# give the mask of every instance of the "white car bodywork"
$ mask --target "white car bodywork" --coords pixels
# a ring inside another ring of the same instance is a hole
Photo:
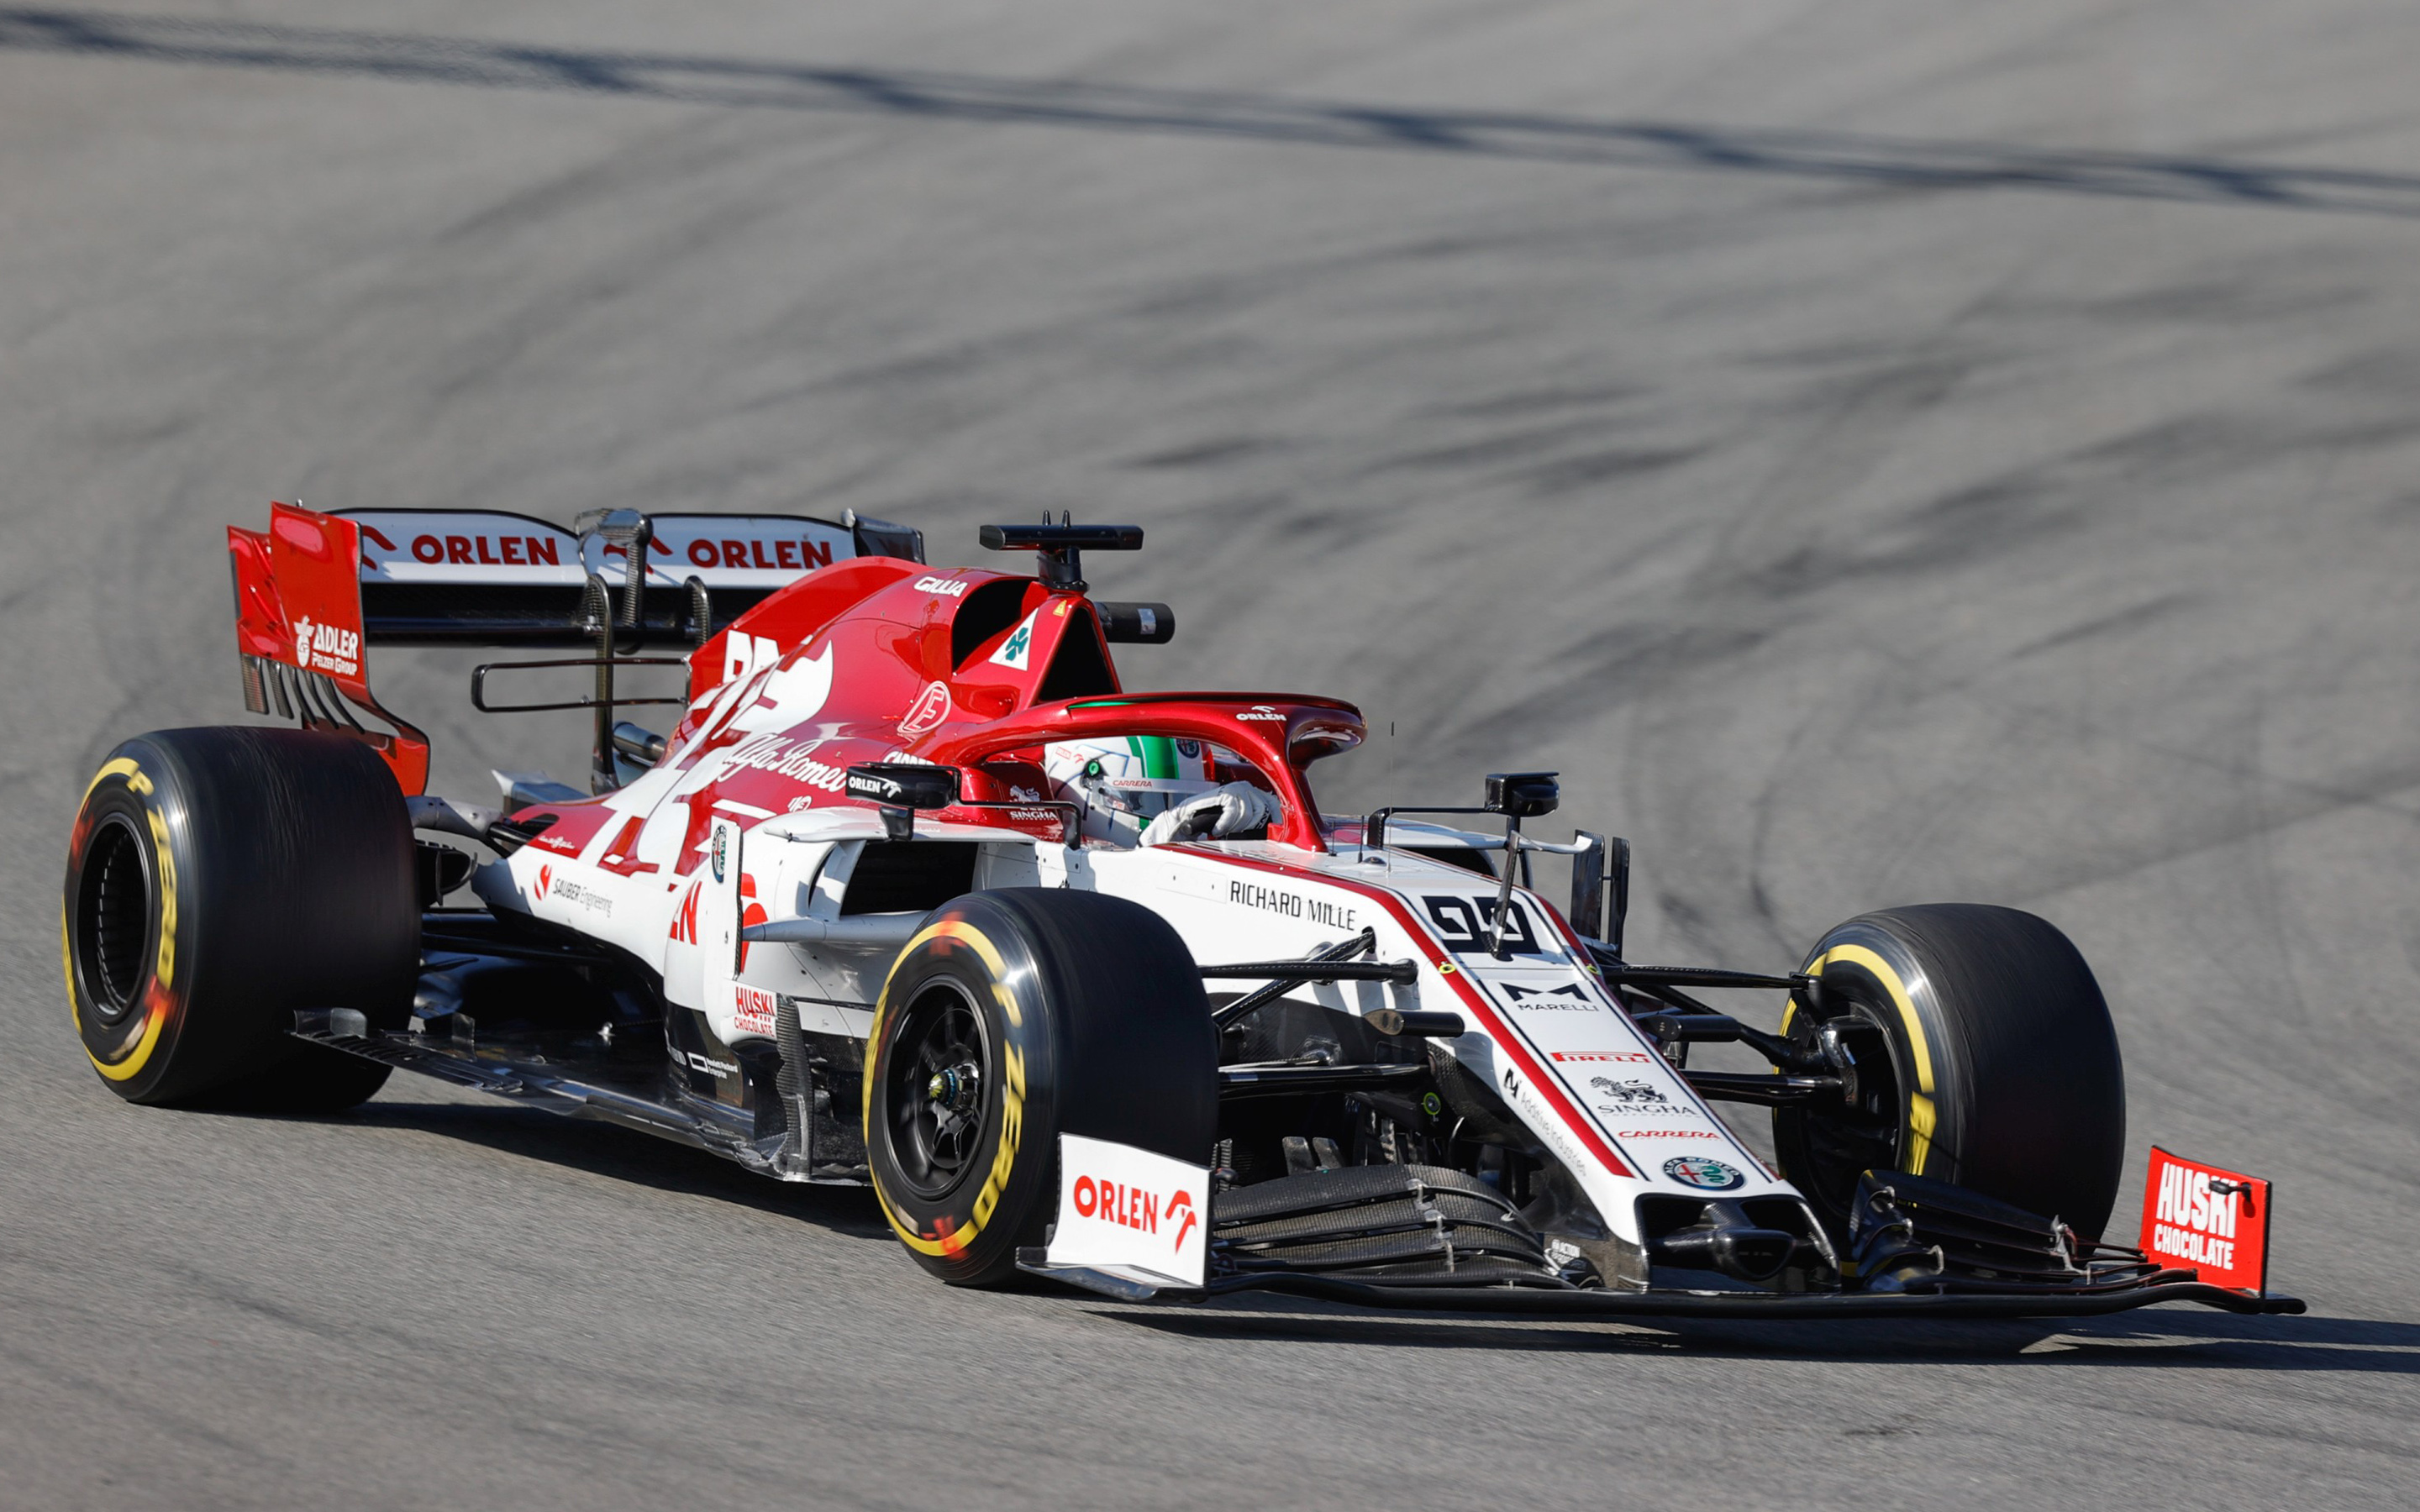
[[[1300,958],[1373,930],[1376,960],[1417,963],[1414,981],[1297,985],[1291,995],[1356,1016],[1382,1008],[1457,1011],[1467,1030],[1443,1046],[1463,1066],[1489,1084],[1573,1176],[1613,1237],[1637,1245],[1639,1196],[1795,1196],[1702,1101],[1608,994],[1594,964],[1542,898],[1514,887],[1504,958],[1491,955],[1483,936],[1497,887],[1473,872],[1400,849],[1363,851],[1347,842],[1326,855],[1263,841],[1196,842],[1125,850],[1053,844],[1016,831],[919,820],[917,841],[965,841],[978,845],[974,887],[1064,887],[1100,890],[1144,905],[1169,921],[1201,963]],[[619,947],[659,973],[670,1002],[697,1010],[724,1044],[771,1038],[776,1000],[793,999],[807,1031],[866,1037],[891,955],[876,949],[739,942],[741,922],[840,918],[856,860],[883,832],[875,810],[830,807],[783,815],[719,815],[705,844],[723,848],[720,879],[712,863],[667,883],[660,872],[620,872],[610,823],[574,857],[531,846],[479,869],[473,885],[487,905],[551,920]],[[666,807],[641,829],[639,855],[659,825],[676,837],[688,823],[674,786],[703,779],[666,766],[613,795],[612,806],[638,815]],[[918,916],[898,916],[903,945]]]

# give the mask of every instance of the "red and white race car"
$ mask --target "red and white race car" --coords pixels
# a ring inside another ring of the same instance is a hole
[[[1363,737],[1353,706],[1298,693],[1128,693],[1110,647],[1171,639],[1169,609],[1088,597],[1079,553],[1140,547],[1133,526],[985,526],[985,547],[1037,553],[1033,574],[927,566],[918,532],[875,521],[600,512],[570,530],[503,512],[314,512],[276,505],[268,532],[229,531],[247,705],[302,723],[160,731],[119,746],[85,794],[65,883],[65,952],[75,1021],[98,1073],[130,1100],[326,1110],[361,1102],[396,1068],[690,1143],[780,1180],[865,1184],[917,1262],[957,1284],[1037,1273],[1124,1297],[1269,1288],[1400,1306],[1752,1315],[2088,1313],[2181,1299],[2253,1312],[2302,1309],[2265,1288],[2266,1185],[2159,1152],[2139,1249],[2105,1235],[2124,1154],[2123,1073],[2109,1014],[2086,964],[2052,925],[2007,908],[1937,904],[1863,915],[1817,940],[1799,970],[1766,974],[1634,964],[1622,948],[1628,847],[1588,833],[1556,844],[1523,832],[1559,801],[1552,773],[1492,774],[1477,805],[1324,814],[1306,772]],[[479,708],[593,707],[596,735],[584,785],[503,772],[497,807],[427,795],[427,740],[371,693],[365,654],[379,643],[555,648],[474,674]],[[497,703],[494,674],[545,669],[589,685],[576,701]],[[1787,999],[1777,1030],[1758,1030],[1693,995],[1757,990]],[[1777,1161],[1764,1161],[1711,1105],[1769,1106]],[[1770,1072],[1692,1068],[1691,1045],[1746,1044]],[[1530,886],[1539,855],[1571,857],[1567,907]],[[679,694],[631,697],[640,668],[685,671]],[[617,717],[644,704],[674,711],[660,735]]]

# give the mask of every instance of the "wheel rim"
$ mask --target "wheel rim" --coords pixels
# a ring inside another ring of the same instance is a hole
[[[100,824],[87,849],[78,888],[75,930],[79,968],[90,1004],[103,1026],[116,1026],[133,1011],[148,976],[153,913],[151,877],[144,845],[127,817],[113,813]]]
[[[924,986],[911,1002],[892,1040],[886,1089],[892,1149],[908,1191],[927,1200],[947,1196],[967,1177],[978,1152],[993,1099],[987,1040],[983,1020],[971,997],[957,983],[940,979]]]
[[[1877,1013],[1861,1002],[1833,1019],[1856,1063],[1859,1097],[1856,1108],[1818,1109],[1805,1105],[1792,1111],[1798,1121],[1800,1160],[1792,1162],[1791,1180],[1822,1210],[1838,1219],[1848,1213],[1860,1178],[1869,1169],[1897,1169],[1904,1116],[1895,1044]]]

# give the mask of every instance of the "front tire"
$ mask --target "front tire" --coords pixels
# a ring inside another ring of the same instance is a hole
[[[1773,1131],[1780,1166],[1840,1239],[1859,1176],[1867,1169],[1899,1170],[1955,1183],[2099,1237],[2112,1210],[2124,1159],[2125,1104],[2122,1060],[2106,1004],[2087,964],[2059,930],[2031,914],[1996,906],[1938,903],[1867,914],[1835,928],[1816,945],[1803,969],[1822,981],[1819,1005],[1793,997],[1783,1032],[1809,1041],[1822,1022],[1834,1025],[1857,1062],[1861,1095],[1858,1106],[1776,1108]]]
[[[327,733],[248,727],[208,727],[150,733],[117,747],[88,786],[71,835],[63,902],[63,950],[70,1007],[84,1048],[107,1087],[138,1104],[194,1103],[287,1113],[337,1111],[370,1097],[385,1080],[385,1066],[289,1038],[296,1009],[350,1007],[382,1028],[403,1022],[417,977],[419,922],[410,825],[398,787],[378,756],[361,742]]]
[[[952,1285],[991,1285],[1014,1275],[1017,1248],[1042,1243],[1058,1197],[1058,1135],[1063,1133],[1113,1141],[1197,1165],[1207,1164],[1217,1129],[1217,1047],[1208,1005],[1188,950],[1165,920],[1132,902],[1084,891],[1016,888],[969,894],[940,908],[896,962],[876,1008],[865,1076],[865,1143],[872,1183],[885,1216],[920,1265]]]

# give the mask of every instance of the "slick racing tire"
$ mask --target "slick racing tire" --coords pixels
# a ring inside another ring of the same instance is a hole
[[[362,742],[328,733],[249,727],[210,727],[157,732],[123,743],[104,762],[86,791],[72,831],[63,901],[63,950],[71,1011],[85,1052],[108,1088],[135,1103],[198,1103],[279,1112],[332,1112],[365,1101],[384,1082],[387,1067],[288,1037],[296,1009],[355,1008],[375,1026],[398,1026],[407,1015],[418,971],[419,921],[410,825],[398,787],[379,757]]]
[[[1783,1170],[1840,1240],[1858,1179],[1866,1169],[1904,1171],[1954,1183],[2067,1224],[2087,1239],[2101,1236],[2113,1205],[2124,1157],[2125,1097],[2118,1042],[2102,995],[2084,958],[2059,931],[2030,913],[1987,905],[1934,904],[1875,912],[1840,924],[1817,943],[1803,970],[1821,980],[1816,1007],[1794,995],[1782,1027],[1795,1041],[1812,1041],[1820,1022],[1831,1022],[1856,1063],[1858,1104],[1803,1104],[1775,1110],[1775,1145]]]
[[[920,1265],[953,1285],[983,1286],[1013,1277],[1018,1247],[1043,1244],[1057,1204],[1059,1134],[1070,1134],[1118,1142],[1200,1165],[1208,1163],[1217,1125],[1217,1046],[1206,999],[1188,949],[1166,921],[1137,903],[1087,891],[1016,888],[968,894],[939,908],[897,960],[876,1008],[865,1076],[864,1137],[872,1183],[885,1216]]]

